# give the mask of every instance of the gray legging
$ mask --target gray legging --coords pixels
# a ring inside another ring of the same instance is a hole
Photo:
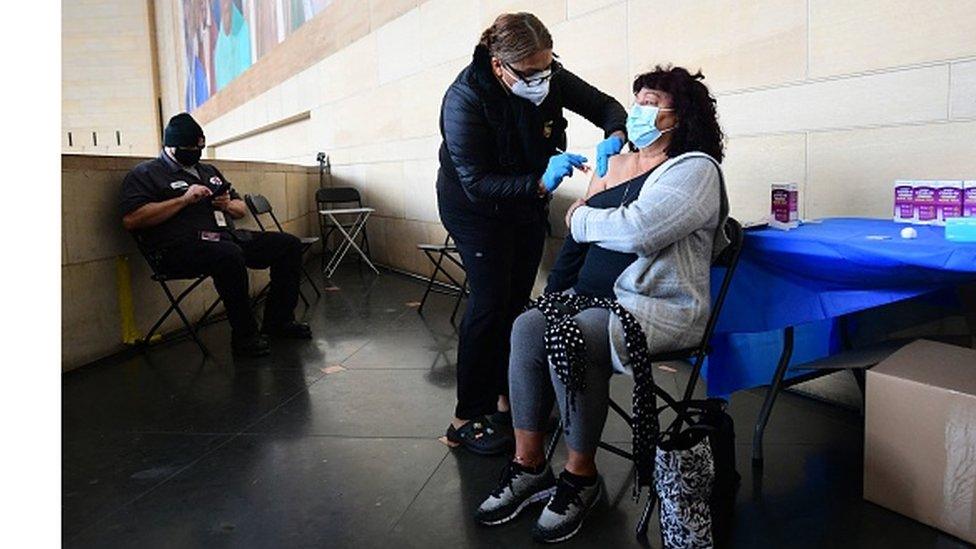
[[[565,386],[549,365],[545,348],[545,317],[538,309],[529,310],[518,317],[513,326],[509,367],[510,399],[514,428],[532,431],[544,431],[553,403],[554,393],[558,401],[561,417],[568,418],[567,444],[572,450],[583,453],[592,453],[596,451],[607,415],[609,395],[609,380],[612,373],[608,328],[610,311],[591,307],[574,316],[583,334],[588,358],[585,377],[585,390],[576,393],[574,409],[568,409]]]

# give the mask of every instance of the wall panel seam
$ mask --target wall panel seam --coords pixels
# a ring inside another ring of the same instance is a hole
[[[470,54],[465,54],[449,59],[435,65],[427,66],[415,72],[400,76],[395,79],[382,82],[380,82],[377,75],[377,84],[371,87],[342,96],[329,101],[322,102],[311,106],[309,110],[332,106],[342,101],[355,97],[362,96],[365,92],[378,90],[383,88],[383,87],[399,83],[404,80],[423,74],[426,70],[437,69],[458,61],[470,57]],[[221,117],[231,114],[227,113]]]
[[[806,0],[806,19],[805,23],[806,37],[806,52],[805,59],[806,63],[805,72],[805,79],[809,81],[810,77],[811,42],[811,29],[810,25],[811,19],[811,0]]]
[[[611,8],[623,3],[628,0],[615,0],[609,3],[599,7],[590,9],[571,17],[569,14],[568,0],[565,7],[566,11],[566,17],[564,21],[571,21],[576,20],[603,10]],[[629,1],[628,3],[628,18],[629,16]]]
[[[783,82],[772,84],[723,91],[715,94],[716,98],[747,94],[755,92],[775,90],[826,82],[838,81],[871,76],[875,76],[942,66],[949,66],[954,63],[960,63],[976,60],[976,57],[962,57],[901,66],[889,68],[813,78]]]
[[[976,121],[976,116],[965,117],[950,119],[935,118],[927,120],[923,120],[910,122],[889,124],[870,124],[832,127],[826,128],[798,128],[794,130],[788,130],[772,132],[762,132],[744,133],[740,134],[734,133],[727,134],[727,137],[733,138],[745,138],[769,136],[776,136],[809,133],[829,133],[843,131],[868,130],[903,127],[914,127],[930,125],[939,125],[957,123],[964,123]]]
[[[802,187],[803,191],[803,198],[800,199],[800,203],[802,211],[801,218],[806,219],[807,217],[806,213],[807,201],[805,198],[808,194],[810,183],[810,168],[809,163],[810,136],[809,132],[804,132],[804,179]]]
[[[77,261],[71,261],[61,264],[61,268],[77,266],[81,266],[113,260],[118,257],[127,257],[138,256],[138,251],[134,251],[126,254],[118,254]]]
[[[951,114],[952,110],[952,81],[953,63],[948,63],[947,78],[946,107],[946,119],[949,120],[952,118]]]

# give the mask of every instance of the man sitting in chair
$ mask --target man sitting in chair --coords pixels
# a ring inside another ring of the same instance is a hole
[[[235,356],[263,356],[270,352],[267,336],[288,338],[311,339],[309,325],[294,320],[294,309],[297,303],[301,272],[302,248],[299,238],[287,233],[235,230],[232,220],[241,218],[248,212],[245,203],[216,167],[199,162],[205,143],[203,130],[188,113],[180,113],[169,120],[164,132],[164,149],[158,158],[138,164],[124,179],[121,195],[121,207],[124,229],[134,233],[152,256],[161,272],[170,275],[210,275],[224,304],[232,330],[232,345]],[[260,332],[251,311],[248,287],[247,267],[261,269],[270,267],[271,285]]]

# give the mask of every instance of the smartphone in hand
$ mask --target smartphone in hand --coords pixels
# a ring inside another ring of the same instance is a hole
[[[212,191],[212,197],[216,197],[228,192],[231,186],[230,183],[225,181],[220,184],[220,186]]]

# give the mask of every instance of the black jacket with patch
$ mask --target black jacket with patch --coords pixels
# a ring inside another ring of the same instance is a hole
[[[543,219],[547,200],[538,196],[538,182],[556,148],[565,150],[567,121],[563,116],[563,107],[579,114],[603,130],[606,136],[616,131],[625,129],[626,111],[616,100],[564,69],[552,76],[549,93],[541,105],[537,106],[505,89],[492,72],[488,49],[480,45],[475,50],[471,64],[461,71],[445,94],[441,107],[440,128],[443,140],[439,153],[440,167],[437,184],[441,211],[464,216],[468,215],[515,222]]]

